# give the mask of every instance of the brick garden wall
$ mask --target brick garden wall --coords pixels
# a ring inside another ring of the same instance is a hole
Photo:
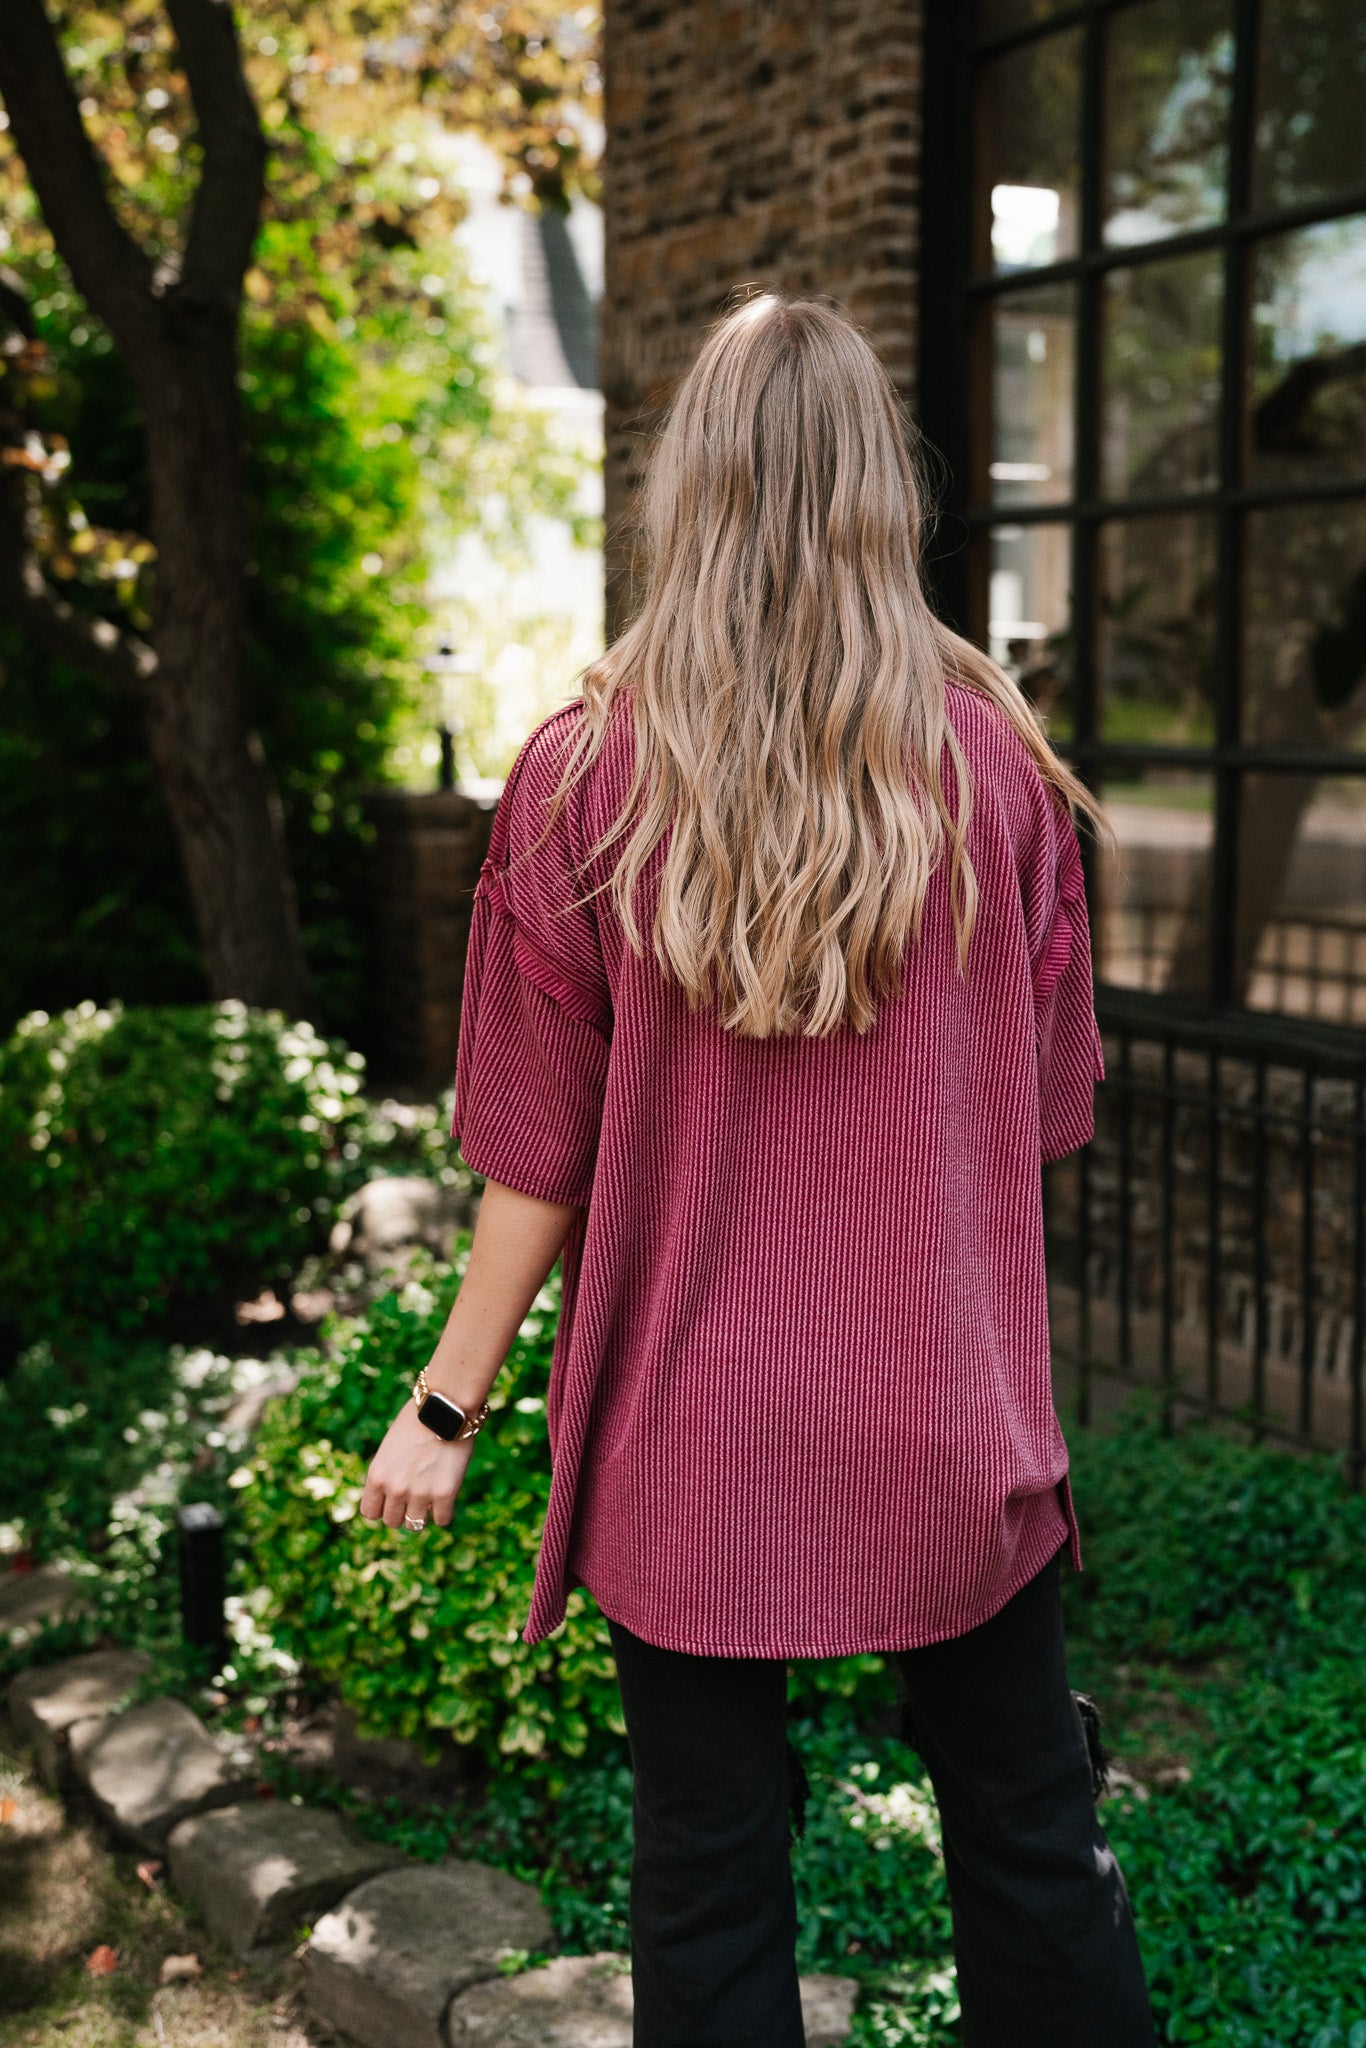
[[[606,405],[608,631],[629,617],[634,501],[650,436],[709,322],[738,288],[753,285],[834,298],[864,327],[902,393],[913,396],[922,0],[607,0],[605,29],[606,147],[605,180],[606,269],[601,369]]]
[[[493,802],[456,791],[419,792],[389,788],[373,793],[368,810],[376,832],[374,927],[374,962],[381,992],[380,1011],[381,1052],[374,1065],[381,1080],[443,1090],[454,1081],[461,997],[475,886],[490,839]]]

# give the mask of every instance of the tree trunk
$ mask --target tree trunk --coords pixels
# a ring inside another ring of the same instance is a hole
[[[280,802],[250,717],[245,676],[244,569],[246,546],[234,342],[219,319],[196,320],[180,306],[163,355],[139,366],[145,406],[156,570],[152,640],[158,661],[146,709],[149,745],[177,837],[212,995],[307,1015],[310,997]]]

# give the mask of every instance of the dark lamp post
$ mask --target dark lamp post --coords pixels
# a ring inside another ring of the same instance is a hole
[[[209,1651],[215,1671],[227,1660],[228,1642],[224,1611],[225,1588],[224,1525],[221,1513],[209,1503],[186,1504],[178,1509],[176,1518],[183,1639],[190,1645]]]

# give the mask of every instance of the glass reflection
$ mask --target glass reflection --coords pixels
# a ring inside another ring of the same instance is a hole
[[[1213,739],[1214,665],[1216,610],[1216,531],[1213,518],[1201,513],[1106,522],[1101,528],[1099,563],[1099,736],[1110,741],[1193,745],[1209,743]]]
[[[1079,30],[1047,38],[982,64],[978,76],[977,132],[981,138],[982,183],[990,195],[991,218],[978,237],[977,268],[1005,271],[1044,266],[1077,253],[1081,39]]]
[[[1366,11],[1359,0],[1263,0],[1257,82],[1256,143],[1253,170],[1253,204],[1266,209],[1315,201],[1362,189],[1366,182],[1362,137],[1366,134]]]
[[[1259,774],[1245,778],[1238,868],[1237,983],[1242,999],[1251,1007],[1347,1023],[1366,1024],[1366,779],[1348,778],[1319,782],[1314,777]]]
[[[1366,502],[1271,508],[1249,514],[1245,534],[1244,740],[1263,745],[1366,748]]]
[[[1146,495],[1205,486],[1215,481],[1221,349],[1222,266],[1217,251],[1204,251],[1114,271],[1106,280],[1102,374],[1102,479],[1106,496]]]
[[[1248,1006],[1345,1023],[1366,1023],[1366,781],[1355,777],[1322,782],[1311,776],[1259,773],[1245,778],[1241,806],[1235,958],[1236,988]]]
[[[1073,402],[1075,367],[1075,289],[1066,285],[1010,293],[992,303],[992,415],[989,451],[989,498],[996,505],[1055,503],[1070,498],[1073,484]]]
[[[1247,430],[1248,474],[1253,481],[1292,481],[1323,476],[1366,474],[1366,214],[1319,224],[1257,245],[1254,271],[1254,311]]]
[[[1099,849],[1096,867],[1095,954],[1099,979],[1113,984],[1150,991],[1199,996],[1208,994],[1209,976],[1212,852],[1214,832],[1214,784],[1211,776],[1155,768],[1125,776],[1108,774],[1102,792],[1103,807],[1115,834],[1115,847]]]
[[[1055,740],[1072,737],[1070,690],[1073,654],[1071,619],[1071,533],[1069,527],[1051,523],[1000,526],[979,537],[977,545],[986,551],[987,644],[994,659],[1013,676],[1038,711]]]
[[[1106,73],[1106,170],[1104,238],[1109,243],[1140,244],[1223,219],[1226,202],[1229,118],[1234,48],[1230,0],[1150,0],[1150,4],[1117,12],[1108,26]]]

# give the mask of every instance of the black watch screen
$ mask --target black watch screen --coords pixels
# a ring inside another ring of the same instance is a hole
[[[457,1405],[438,1393],[430,1391],[418,1409],[418,1419],[444,1441],[453,1441],[465,1425],[467,1418],[465,1412]]]

